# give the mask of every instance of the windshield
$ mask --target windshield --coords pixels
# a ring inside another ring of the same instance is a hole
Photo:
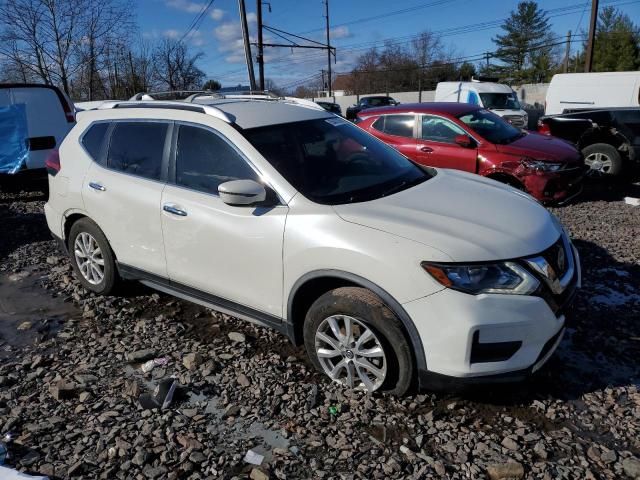
[[[501,109],[520,110],[521,108],[516,95],[514,91],[510,93],[481,93],[479,94],[484,107],[488,109]]]
[[[370,97],[362,100],[366,100],[362,103],[370,107],[384,106],[395,105],[396,101],[390,97]]]
[[[394,149],[347,121],[337,118],[328,118],[248,129],[243,131],[246,138],[278,171],[292,186],[314,202],[331,205],[367,201],[396,193],[431,178],[431,174],[414,164]]]
[[[490,142],[497,144],[503,144],[510,143],[524,135],[522,131],[513,126],[497,115],[486,110],[481,109],[458,116],[458,118],[475,132]]]

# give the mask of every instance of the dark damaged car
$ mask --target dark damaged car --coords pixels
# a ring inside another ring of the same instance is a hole
[[[619,176],[626,170],[637,170],[640,166],[640,108],[613,108],[574,112],[560,115],[542,117],[538,122],[538,132],[544,134],[564,139],[576,145],[581,151],[591,174],[603,175],[612,177]]]
[[[513,186],[527,192],[540,201],[546,203],[564,203],[581,191],[585,168],[581,153],[567,141],[518,129],[495,114],[478,106],[464,103],[422,103],[367,110],[360,113],[358,125],[397,149],[413,161],[428,166],[457,169],[478,174]]]

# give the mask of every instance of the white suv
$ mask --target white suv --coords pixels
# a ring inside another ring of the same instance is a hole
[[[77,276],[85,288],[100,294],[110,294],[121,279],[136,279],[157,289],[278,330],[297,344],[303,343],[314,365],[334,380],[351,387],[404,393],[412,387],[432,387],[445,381],[481,381],[519,379],[539,368],[555,350],[564,330],[564,312],[581,280],[578,256],[560,223],[531,197],[508,186],[458,171],[419,167],[371,135],[331,113],[283,100],[209,97],[205,106],[181,102],[122,102],[85,112],[59,149],[59,161],[50,161],[50,197],[45,209],[49,228],[68,250]]]

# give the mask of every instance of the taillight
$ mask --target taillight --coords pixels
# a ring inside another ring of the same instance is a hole
[[[65,114],[66,119],[68,123],[73,123],[76,121],[75,114],[74,110],[72,108],[67,101],[63,102],[63,106]]]
[[[538,120],[538,133],[545,135],[551,135],[551,131],[549,125],[545,123],[541,120]]]
[[[50,175],[55,176],[60,171],[61,167],[60,159],[58,150],[52,150],[52,151],[47,158],[45,162],[45,166],[47,171]]]

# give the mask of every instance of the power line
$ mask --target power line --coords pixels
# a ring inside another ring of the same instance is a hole
[[[374,47],[381,43],[381,46],[388,45],[400,45],[409,43],[418,38],[423,32],[397,37],[390,37],[385,39],[369,42],[364,42],[344,45],[340,47],[342,53],[351,53]],[[460,35],[481,30],[487,30],[501,25],[504,20],[509,17],[504,17],[499,19],[471,24],[464,25],[432,31],[430,33],[443,37]],[[291,59],[291,55],[284,55],[271,60],[269,64],[283,66],[293,64],[302,65],[321,60],[321,54],[311,54]],[[550,18],[554,18],[572,14],[577,12],[583,10],[585,5],[589,5],[589,2],[550,9],[546,12]],[[619,6],[640,3],[640,0],[605,0],[600,3],[604,5]],[[242,69],[224,72],[216,78],[223,78],[232,76],[243,71]],[[420,6],[422,8],[431,4]],[[335,24],[333,27],[340,26]]]
[[[214,2],[214,0],[209,0],[209,1],[191,23],[186,32],[180,39],[181,43],[193,30],[197,31],[198,30],[203,19],[207,12],[210,8]]]

